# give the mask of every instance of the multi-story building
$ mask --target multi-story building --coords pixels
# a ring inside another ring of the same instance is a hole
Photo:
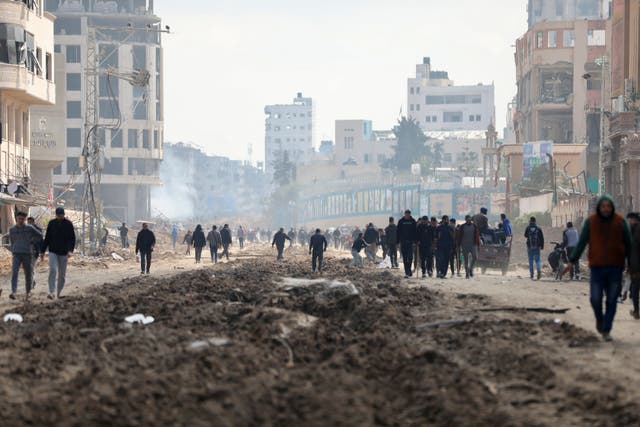
[[[371,166],[378,167],[393,155],[392,147],[396,142],[392,132],[373,131],[371,120],[337,120],[335,123],[335,135],[334,160],[337,165],[352,165]]]
[[[264,205],[263,197],[267,187],[263,171],[247,162],[230,159],[226,157],[208,155],[200,148],[190,144],[180,143],[172,144],[168,142],[165,146],[165,157],[160,169],[160,176],[164,185],[153,190],[153,208],[165,216],[178,219],[210,221],[237,216],[259,216]]]
[[[600,132],[600,111],[607,96],[608,85],[606,80],[608,65],[608,49],[610,38],[609,2],[604,0],[529,0],[529,27],[526,33],[516,41],[515,61],[518,92],[513,123],[516,140],[520,143],[549,140],[559,143],[589,143],[588,173],[590,177],[597,176]]]
[[[265,168],[266,176],[271,179],[273,172],[273,164],[276,159],[286,157],[296,165],[301,165],[308,161],[314,153],[315,141],[315,112],[312,98],[303,97],[299,92],[291,104],[271,105],[265,107],[266,118],[265,123]]]
[[[621,210],[634,211],[640,209],[640,141],[638,119],[640,112],[639,92],[640,84],[640,0],[613,0],[611,65],[612,73],[611,95],[613,100],[610,119],[609,134],[603,145],[604,191],[613,196]]]
[[[82,166],[81,155],[87,139],[86,121],[87,77],[85,70],[95,68],[94,64],[87,64],[88,49],[92,48],[90,33],[95,29],[98,58],[98,112],[100,123],[98,134],[104,153],[100,193],[105,215],[112,219],[132,222],[149,216],[151,187],[160,185],[159,166],[163,156],[163,122],[162,57],[160,18],[154,14],[153,0],[113,0],[109,1],[89,0],[46,0],[46,10],[55,15],[55,49],[64,55],[66,62],[66,156],[62,165],[54,170],[54,182],[59,185],[76,181],[77,204],[83,192]],[[130,75],[137,70],[149,71],[149,84],[143,87],[134,86],[114,74]]]
[[[28,187],[30,182],[30,154],[31,150],[30,109],[31,105],[51,105],[55,103],[54,58],[53,16],[44,11],[42,0],[21,1],[11,0],[0,0],[0,180],[3,191],[7,191],[7,185],[14,189],[19,186]],[[0,227],[4,232],[13,220],[12,207],[3,202],[0,211]]]
[[[408,116],[414,118],[424,131],[455,131],[486,130],[490,124],[495,123],[495,85],[466,85],[456,86],[446,71],[432,71],[430,57],[425,57],[422,64],[416,64],[416,76],[408,79]]]

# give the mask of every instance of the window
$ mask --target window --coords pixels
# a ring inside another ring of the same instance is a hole
[[[590,0],[577,0],[576,9],[576,13],[577,17],[598,17],[598,1]]]
[[[426,116],[425,121],[425,122],[430,123],[431,121],[431,116]]]
[[[416,94],[420,94],[420,87],[416,87],[415,92],[416,90]]]
[[[548,34],[548,48],[556,48],[557,46],[557,41],[556,39],[557,35],[556,31],[549,31]]]
[[[107,175],[123,175],[123,158],[113,157],[110,160],[105,158],[103,173]]]
[[[414,104],[410,104],[410,111],[414,111]]]
[[[118,46],[110,44],[101,44],[98,49],[99,55],[100,67],[106,67],[118,68],[119,61],[118,60]]]
[[[474,115],[470,115],[469,117],[469,121],[472,122],[476,121],[475,120],[475,116]]]
[[[602,82],[599,76],[597,78],[591,77],[593,78],[587,79],[587,89],[590,90],[601,90],[602,84]]]
[[[369,154],[364,154],[364,163],[367,164],[369,163]]]
[[[72,175],[76,174],[80,172],[79,162],[79,158],[75,157],[67,157],[66,168],[67,175]]]
[[[81,74],[79,73],[67,73],[66,78],[67,91],[81,91]]]
[[[46,79],[49,81],[53,81],[53,70],[52,55],[49,53],[47,53],[45,59],[46,75]]]
[[[81,18],[67,18],[57,17],[54,23],[54,35],[79,35],[82,33],[82,29]]]
[[[142,145],[144,149],[148,149],[150,148],[150,144],[149,137],[150,139],[149,131],[145,129],[145,130],[142,131]]]
[[[438,119],[437,116],[432,116],[432,122],[435,123],[439,120]]]
[[[475,117],[475,121],[478,122],[482,121],[481,120],[481,115],[476,115]]]
[[[565,0],[556,0],[556,16],[558,17],[562,17],[564,14],[564,4]]]
[[[142,45],[134,45],[132,48],[133,69],[138,69],[147,70],[146,62],[147,64],[147,51],[146,46]]]
[[[114,120],[119,118],[119,111],[117,105],[112,101],[108,99],[99,99],[99,117],[103,119],[110,119]]]
[[[61,45],[59,44],[55,44],[54,47],[54,53],[60,53],[62,52]]]
[[[162,102],[158,101],[156,103],[156,119],[157,121],[161,121],[162,119],[162,114],[161,103]]]
[[[482,96],[480,95],[471,95],[471,103],[474,104],[481,104],[482,102]]]
[[[136,120],[147,120],[147,108],[146,103],[142,100],[136,100],[134,104],[133,118]]]
[[[574,30],[564,30],[563,33],[563,47],[567,48],[570,47],[574,47],[575,45],[575,34]]]
[[[111,144],[110,144],[112,148],[122,148],[123,146],[123,133],[121,129],[117,129],[119,130],[112,130],[111,133]]]
[[[66,62],[69,63],[80,63],[81,61],[81,49],[79,45],[67,45],[66,48]]]
[[[440,105],[445,103],[444,96],[426,96],[425,99],[425,103],[428,105]]]
[[[588,46],[605,46],[606,42],[606,34],[605,30],[588,30],[587,38],[587,42]]]
[[[537,32],[536,35],[536,48],[542,48],[543,46],[543,32]]]
[[[413,87],[411,87],[410,89],[410,93],[412,96],[415,92]]]
[[[21,56],[21,49],[24,44],[25,38],[25,34],[24,27],[12,24],[0,24],[0,62],[12,64],[19,64],[23,59]]]
[[[67,104],[67,118],[74,119],[72,118],[76,118],[78,119],[82,118],[81,109],[81,102],[79,101],[68,101]]]
[[[444,112],[443,115],[443,122],[448,123],[458,123],[463,121],[463,113],[461,112]]]
[[[161,52],[161,48],[156,48],[156,65],[155,63],[156,68],[156,72],[159,73],[161,72],[162,58]]]
[[[158,130],[154,130],[153,133],[153,147],[154,149],[158,149],[159,147],[159,134]]]
[[[421,107],[420,104],[416,104],[416,111],[420,111]]]
[[[447,163],[451,163],[452,161],[452,154],[450,153],[444,153],[443,157],[443,161]]]
[[[445,97],[445,103],[448,104],[465,104],[466,100],[464,95],[451,95]]]
[[[78,148],[82,146],[81,141],[81,129],[77,128],[67,128],[67,147],[73,147]]]
[[[99,97],[108,97],[112,96],[117,98],[119,95],[119,90],[118,79],[112,78],[105,76],[99,76]]]
[[[62,165],[59,165],[53,169],[53,175],[62,175]]]
[[[138,148],[138,131],[135,129],[129,129],[128,132],[128,147],[131,148]]]

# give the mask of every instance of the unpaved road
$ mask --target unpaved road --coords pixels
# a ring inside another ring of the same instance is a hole
[[[352,270],[343,259],[328,258],[324,278],[352,281],[359,294],[342,285],[328,290],[322,282],[283,288],[282,277],[310,278],[308,260],[301,249],[286,262],[275,262],[269,249],[259,247],[255,258],[245,251],[240,259],[227,264],[195,266],[192,257],[158,261],[151,277],[139,277],[137,265],[131,261],[108,269],[71,269],[69,299],[48,303],[42,285],[29,305],[2,299],[1,312],[16,311],[26,316],[23,324],[0,324],[0,412],[5,426],[46,425],[92,426],[177,425],[370,426],[436,425],[441,426],[613,426],[640,425],[636,365],[640,353],[636,324],[628,315],[628,304],[623,305],[614,329],[615,342],[604,344],[594,334],[586,283],[562,284],[518,278],[517,272],[509,276],[484,276],[471,280],[400,279],[398,271]],[[571,308],[567,315],[480,311],[501,306]],[[121,320],[136,311],[155,316],[157,322],[145,327],[126,327]]]

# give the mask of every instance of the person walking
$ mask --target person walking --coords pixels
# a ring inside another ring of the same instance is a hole
[[[512,238],[513,234],[511,223],[509,219],[507,217],[504,213],[499,216],[501,217],[502,229],[505,234],[505,237],[508,239]]]
[[[417,235],[417,222],[411,215],[411,210],[406,210],[403,217],[398,221],[397,228],[397,241],[399,242],[403,259],[403,263],[405,272],[405,278],[409,278],[412,277],[412,270],[414,247],[418,240]]]
[[[135,251],[136,255],[140,254],[141,274],[150,274],[150,270],[152,259],[152,255],[156,242],[155,234],[149,229],[147,223],[142,223],[142,230],[138,234],[136,240],[136,246]]]
[[[207,243],[205,235],[200,224],[198,224],[195,229],[192,239],[192,243],[195,250],[195,260],[196,264],[201,263],[201,257],[203,248],[207,245]]]
[[[422,277],[425,278],[428,273],[431,278],[433,272],[429,268],[429,260],[432,256],[434,236],[434,230],[427,216],[423,216],[420,223],[417,226],[417,235],[419,256],[422,273]]]
[[[437,241],[436,246],[436,265],[437,277],[444,280],[447,276],[451,254],[455,247],[454,234],[449,222],[449,216],[443,216],[440,224],[436,230],[436,237]]]
[[[369,223],[366,228],[364,235],[365,242],[367,243],[367,247],[365,248],[365,252],[366,258],[370,261],[374,263],[376,262],[377,249],[379,237],[378,229],[372,224],[374,223]]]
[[[101,241],[100,243],[103,247],[107,245],[108,238],[109,234],[109,231],[107,227],[105,226],[103,226],[101,235],[102,233]]]
[[[530,218],[529,226],[526,228],[524,236],[526,240],[530,277],[533,281],[534,277],[534,262],[537,272],[537,280],[541,280],[541,262],[540,260],[541,252],[544,248],[544,236],[542,230],[537,226],[535,217]]]
[[[183,240],[183,244],[187,245],[186,246],[186,255],[190,255],[191,253],[192,238],[192,234],[190,230],[188,230]]]
[[[217,230],[217,226],[213,225],[211,230],[208,234],[206,239],[209,245],[211,255],[211,259],[213,263],[217,263],[218,259],[218,249],[222,243],[221,235]]]
[[[27,224],[31,226],[40,232],[40,237],[35,239],[32,243],[32,283],[31,288],[32,292],[35,288],[37,283],[36,275],[37,275],[36,267],[40,252],[43,241],[43,229],[38,225],[33,217],[27,217]]]
[[[566,228],[563,232],[563,246],[565,249],[568,257],[573,253],[579,241],[579,234],[571,221],[566,224]],[[580,268],[580,264],[578,259],[574,265],[574,269],[570,273],[570,280],[579,280]]]
[[[232,245],[232,236],[231,231],[228,224],[225,224],[220,232],[222,242],[223,250],[222,255],[221,253],[221,258],[226,256],[226,259],[229,260],[229,249]]]
[[[336,228],[333,232],[333,241],[335,250],[339,250],[340,249],[341,239],[341,232],[339,228]]]
[[[623,274],[626,262],[630,257],[632,248],[631,235],[628,223],[616,212],[614,202],[610,197],[605,195],[598,200],[596,210],[584,223],[578,244],[571,255],[569,264],[563,273],[571,272],[588,244],[589,248],[588,256],[590,272],[590,300],[596,320],[596,328],[605,341],[611,341],[611,332],[616,312],[617,302],[621,287]],[[603,295],[606,295],[605,310],[603,314]]]
[[[363,233],[359,233],[353,243],[351,248],[351,252],[353,259],[350,265],[355,266],[364,267],[364,259],[360,256],[360,252],[367,247],[367,244],[363,237]]]
[[[317,272],[321,274],[322,273],[323,259],[323,254],[327,249],[328,243],[324,235],[323,236],[320,229],[316,229],[315,233],[310,239],[309,250],[309,254],[312,255],[312,272],[315,273],[317,268]]]
[[[171,234],[172,241],[172,245],[174,252],[176,249],[177,242],[178,236],[178,231],[176,227],[174,226],[173,226]]]
[[[242,249],[244,248],[245,234],[245,232],[242,226],[239,226],[237,230],[237,236],[239,244],[239,248]]]
[[[384,231],[384,229],[380,228],[378,230],[379,239],[378,237],[377,245],[382,249],[382,259],[383,261],[387,258],[388,254],[388,246],[386,242],[386,235]]]
[[[26,213],[19,211],[16,215],[16,225],[9,230],[12,258],[11,294],[10,298],[14,300],[17,298],[18,278],[20,266],[22,265],[25,277],[26,299],[32,291],[33,277],[33,245],[42,238],[42,233],[34,227],[26,223]]]
[[[458,241],[458,245],[461,249],[461,254],[464,260],[464,264],[466,279],[474,278],[474,268],[478,255],[478,249],[480,245],[480,236],[478,227],[472,220],[472,216],[468,215],[465,218],[465,223],[461,225],[457,237]]]
[[[453,236],[453,248],[449,258],[449,262],[451,273],[451,277],[454,277],[456,273],[456,265],[457,267],[457,272],[459,277],[460,275],[459,250],[460,252],[457,242],[457,234],[458,230],[457,223],[455,218],[451,218],[449,221],[450,226],[452,230]]]
[[[398,254],[397,250],[398,240],[397,231],[397,227],[394,222],[394,218],[390,216],[389,220],[389,224],[385,230],[387,249],[390,259],[391,264],[391,268],[399,268],[398,263]]]
[[[120,234],[122,248],[125,249],[129,247],[128,238],[128,234],[129,230],[124,222],[123,222],[121,226],[117,228]]]
[[[284,259],[283,254],[286,240],[290,240],[289,236],[284,232],[284,228],[280,228],[278,232],[274,235],[272,243],[272,247],[276,246],[278,254],[276,260],[280,260]]]
[[[48,299],[54,299],[54,296],[60,298],[63,289],[65,285],[68,261],[74,252],[76,241],[76,237],[73,224],[65,216],[64,208],[58,207],[55,212],[55,218],[50,221],[47,226],[46,233],[41,250],[41,257],[49,250],[49,290]]]
[[[296,238],[296,233],[293,227],[291,227],[288,233],[288,237],[290,238],[289,243],[289,247],[291,247],[294,245]]]

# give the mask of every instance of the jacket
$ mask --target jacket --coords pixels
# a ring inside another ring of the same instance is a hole
[[[436,230],[436,234],[437,242],[438,249],[451,249],[455,248],[455,232],[449,224],[442,223]]]
[[[354,250],[359,253],[362,249],[368,246],[368,245],[363,238],[356,238],[352,246],[352,250]]]
[[[120,232],[120,236],[124,238],[125,237],[127,237],[129,229],[125,226],[120,226],[122,227],[118,227],[118,231]]]
[[[417,225],[417,237],[419,244],[420,248],[423,249],[431,248],[433,244],[434,236],[434,228],[429,224],[425,224],[421,223]]]
[[[469,225],[465,222],[459,228],[457,232],[457,243],[458,247],[461,247],[464,237],[466,231]],[[475,223],[471,222],[470,224],[473,228],[475,246],[480,246],[480,241],[479,228]]]
[[[287,240],[291,240],[287,235],[287,234],[282,231],[278,231],[274,236],[272,243],[272,246],[275,245],[278,247],[284,247],[286,239]]]
[[[416,220],[412,217],[406,219],[403,217],[398,221],[397,226],[397,241],[402,244],[403,243],[413,243],[417,242],[417,225]]]
[[[67,219],[65,218],[61,221],[55,219],[51,220],[48,224],[44,241],[42,245],[41,253],[44,254],[47,250],[51,253],[62,256],[66,256],[74,251],[76,240],[75,232],[73,224]]]
[[[579,241],[579,235],[578,231],[574,228],[569,228],[563,232],[563,246],[572,248],[576,247]]]
[[[148,253],[152,252],[156,242],[155,235],[151,230],[147,229],[142,229],[138,234],[136,240],[136,254],[139,252]]]
[[[378,242],[379,238],[379,234],[376,228],[374,227],[369,226],[366,230],[363,237],[364,237],[365,241],[370,245]]]
[[[391,246],[392,245],[397,245],[398,241],[397,230],[397,226],[394,224],[390,224],[386,227],[385,231],[386,239],[386,243]]]
[[[192,238],[192,242],[194,247],[201,248],[206,246],[206,238],[201,228],[197,228],[194,232]]]
[[[222,241],[222,244],[232,244],[232,239],[231,232],[229,228],[223,228],[220,232],[221,237]]]
[[[328,243],[325,237],[321,234],[314,234],[310,239],[309,251],[313,250],[313,252],[317,254],[322,253],[326,251]]]
[[[526,244],[528,249],[540,249],[540,250],[544,249],[544,235],[541,229],[535,224],[531,224],[526,228],[524,237],[527,239]],[[534,248],[531,238],[537,229],[537,244]]]
[[[503,221],[503,230],[506,236],[512,236],[513,233],[511,224],[509,219],[505,218]]]
[[[208,233],[207,238],[207,242],[208,242],[210,246],[220,246],[222,243],[222,239],[220,234],[217,230],[213,230]]]
[[[571,256],[571,261],[576,262],[581,256],[587,245],[589,245],[589,253],[588,257],[590,267],[604,267],[608,266],[625,267],[626,260],[630,258],[632,248],[631,233],[628,223],[619,214],[615,212],[615,205],[611,216],[607,218],[603,217],[600,213],[600,207],[603,201],[608,200],[613,205],[613,201],[608,196],[604,196],[599,199],[597,206],[596,213],[592,215],[586,220],[582,230],[578,244]]]
[[[11,245],[11,252],[14,254],[32,254],[34,245],[40,241],[42,237],[42,233],[36,228],[26,223],[23,227],[14,226],[10,229],[9,233]]]

